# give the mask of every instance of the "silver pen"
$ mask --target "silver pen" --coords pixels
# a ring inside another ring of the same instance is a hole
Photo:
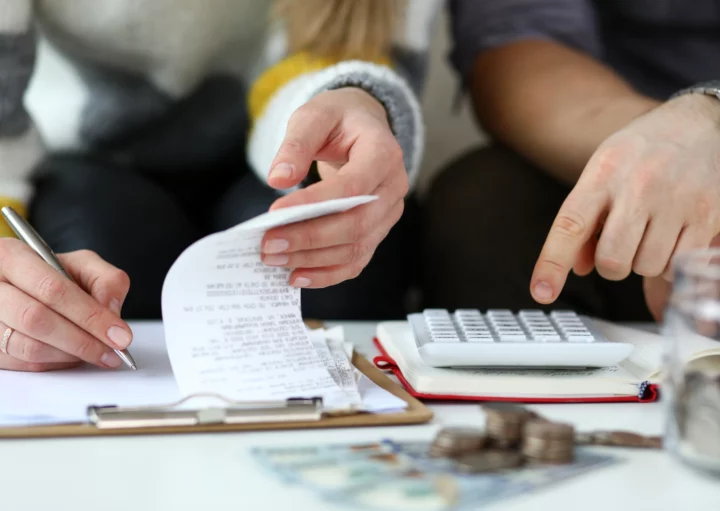
[[[10,207],[3,207],[2,212],[3,216],[8,224],[19,238],[27,244],[46,262],[57,271],[70,280],[74,281],[62,266],[56,255],[44,240],[40,236],[31,225]],[[114,349],[115,353],[120,357],[122,361],[132,369],[137,370],[135,361],[127,350],[120,350]]]

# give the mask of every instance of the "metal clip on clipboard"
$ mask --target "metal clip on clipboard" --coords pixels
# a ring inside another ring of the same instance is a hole
[[[280,422],[320,421],[323,413],[323,398],[294,398],[276,401],[259,401],[243,402],[233,401],[216,394],[197,394],[167,405],[135,407],[91,406],[87,408],[88,421],[99,429],[124,429],[158,427],[175,427],[220,424],[244,424]],[[190,408],[183,406],[191,400],[209,398],[218,399],[228,406],[216,407]]]

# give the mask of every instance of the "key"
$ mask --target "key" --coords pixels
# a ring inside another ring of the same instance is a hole
[[[555,333],[532,333],[533,339],[539,342],[558,342],[562,341],[561,336]]]
[[[527,341],[527,336],[523,333],[505,333],[499,332],[499,340],[502,341],[512,342],[519,341]]]
[[[495,342],[494,338],[492,335],[488,334],[486,335],[470,335],[466,336],[466,338],[467,342],[471,343],[482,342]]]

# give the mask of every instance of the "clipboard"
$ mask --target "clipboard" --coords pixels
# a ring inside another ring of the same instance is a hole
[[[171,403],[164,407],[144,407],[124,408],[92,406],[88,408],[88,423],[0,428],[0,439],[14,439],[115,436],[202,433],[298,429],[368,427],[420,424],[429,422],[434,415],[430,410],[361,355],[355,352],[352,361],[353,365],[376,384],[406,402],[408,407],[402,412],[389,414],[353,413],[344,412],[327,414],[322,412],[322,401],[316,398],[288,400],[280,402],[246,403],[227,401],[228,407],[196,410],[186,410],[177,407],[196,396],[191,396],[176,403]]]

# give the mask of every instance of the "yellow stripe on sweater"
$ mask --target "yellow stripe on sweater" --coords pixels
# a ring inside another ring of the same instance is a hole
[[[8,197],[4,197],[0,196],[0,209],[4,207],[11,207],[19,214],[27,219],[27,208],[21,201]],[[7,237],[15,237],[14,233],[1,216],[0,217],[0,238]]]
[[[302,74],[318,71],[333,66],[341,61],[336,59],[314,56],[307,52],[301,52],[290,56],[267,70],[255,81],[251,88],[248,101],[248,110],[252,124],[262,116],[272,97],[285,85]],[[389,65],[388,58],[372,61],[378,64]]]

